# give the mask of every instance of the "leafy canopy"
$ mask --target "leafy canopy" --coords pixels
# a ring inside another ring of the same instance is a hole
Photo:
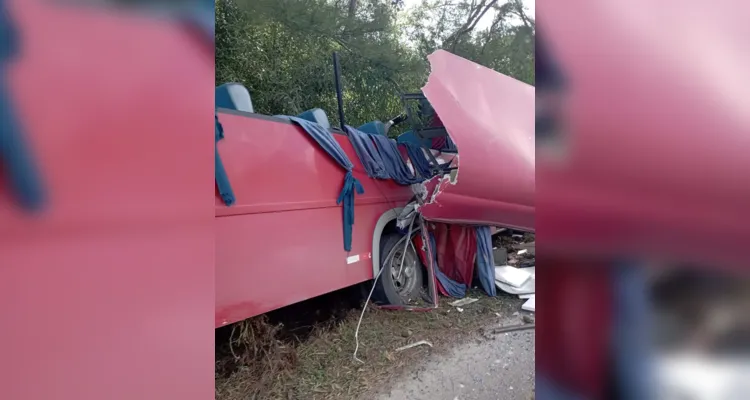
[[[256,112],[273,115],[283,114],[296,115],[310,108],[319,107],[327,111],[332,124],[338,124],[331,54],[335,51],[340,53],[345,111],[348,124],[356,126],[375,119],[383,120],[402,113],[400,93],[420,91],[430,71],[425,55],[441,48],[525,82],[534,84],[534,46],[535,22],[526,14],[521,0],[512,0],[502,3],[498,0],[418,0],[407,7],[405,0],[216,0],[216,84],[239,81],[250,90]]]

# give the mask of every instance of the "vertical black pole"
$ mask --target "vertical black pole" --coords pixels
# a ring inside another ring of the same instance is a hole
[[[334,75],[338,109],[339,118],[340,122],[340,127],[342,131],[346,132],[343,105],[341,78],[340,66],[339,62],[338,53],[334,51],[333,56]]]

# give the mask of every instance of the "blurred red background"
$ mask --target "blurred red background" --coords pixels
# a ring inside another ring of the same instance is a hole
[[[213,37],[162,12],[160,17],[140,11],[90,6],[85,7],[39,0],[5,0],[6,19],[16,27],[19,51],[5,63],[4,79],[21,128],[15,134],[26,142],[48,198],[44,208],[36,214],[19,208],[11,190],[6,163],[0,188],[0,398],[9,399],[205,399],[213,396],[213,140],[211,136],[214,82]]]
[[[683,338],[701,332],[711,325],[711,315],[741,302],[740,296],[726,296],[720,303],[706,290],[722,270],[733,272],[736,280],[747,270],[746,243],[750,242],[750,187],[744,183],[750,179],[750,120],[749,116],[750,80],[745,72],[750,63],[747,41],[746,6],[734,1],[704,2],[589,1],[575,0],[563,2],[542,1],[537,5],[540,36],[565,81],[560,87],[537,85],[538,110],[556,121],[555,127],[537,139],[537,231],[539,267],[537,371],[561,386],[590,398],[640,398],[648,392],[655,394],[659,387],[636,388],[633,371],[656,378],[651,382],[662,386],[662,350],[655,345],[654,332],[664,326],[665,319],[680,313],[695,315],[695,321],[681,326]],[[694,289],[680,283],[665,314],[657,314],[659,294],[655,270],[667,270],[676,277],[690,265],[704,272],[691,276]],[[642,269],[644,280],[624,282],[620,271]],[[703,348],[686,346],[683,352],[706,351],[705,367],[720,357]],[[737,294],[731,278],[723,278],[720,291]],[[692,388],[679,393],[687,379],[676,379],[679,395],[697,395]],[[731,326],[741,326],[742,312],[733,311]],[[686,302],[704,294],[697,307]]]

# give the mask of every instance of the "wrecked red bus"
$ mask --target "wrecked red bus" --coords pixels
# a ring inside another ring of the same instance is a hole
[[[431,74],[421,94],[404,96],[406,114],[384,124],[376,121],[356,129],[332,127],[324,111],[317,108],[298,118],[254,114],[251,97],[242,85],[226,85],[217,92],[217,170],[225,173],[216,179],[231,187],[231,196],[218,189],[216,199],[216,327],[221,326],[375,278],[381,268],[392,268],[377,281],[382,303],[400,304],[403,298],[411,296],[428,280],[414,254],[410,270],[395,272],[403,266],[383,265],[385,255],[404,234],[395,225],[400,213],[416,196],[424,199],[416,207],[425,220],[450,224],[504,227],[524,231],[534,231],[534,87],[443,51],[430,54]],[[380,173],[370,156],[397,158],[391,150],[379,155],[387,147],[397,148],[409,171],[396,169],[382,180],[374,177]],[[350,243],[343,243],[346,229],[347,210],[342,210],[342,186],[362,185],[349,191],[353,198]],[[387,139],[387,129],[398,120],[407,120],[414,128],[393,140]],[[412,123],[430,107],[434,112],[432,125]],[[418,163],[408,154],[406,142],[418,143],[417,158],[421,153],[426,158]],[[308,120],[327,132],[305,134]],[[369,148],[355,139],[364,132],[366,142],[375,141]],[[328,146],[338,147],[343,154],[326,154]],[[423,179],[409,180],[421,169]],[[340,161],[343,157],[351,161],[350,169]],[[409,100],[419,101],[418,107],[409,106]]]
[[[11,1],[9,9],[23,39],[20,50],[24,56],[8,67],[11,96],[46,188],[50,205],[41,219],[5,207],[0,210],[4,260],[18,265],[60,262],[85,266],[80,254],[89,254],[89,263],[105,264],[117,271],[127,271],[133,265],[151,265],[157,260],[170,268],[169,276],[180,275],[181,268],[196,269],[215,264],[215,327],[221,326],[374,278],[383,264],[383,252],[404,234],[395,226],[400,212],[415,198],[414,184],[428,194],[417,210],[426,220],[448,224],[501,226],[526,231],[534,230],[534,87],[442,51],[430,55],[432,73],[416,102],[426,101],[440,120],[439,125],[419,127],[418,142],[432,172],[429,178],[411,184],[370,177],[347,132],[327,125],[319,109],[313,113],[315,124],[326,128],[351,164],[350,183],[361,185],[362,193],[350,189],[351,216],[344,215],[339,199],[348,173],[291,118],[253,114],[249,96],[244,107],[217,108],[216,117],[224,137],[216,143],[216,154],[235,195],[230,207],[216,194],[212,210],[199,207],[200,187],[213,169],[184,151],[174,151],[177,142],[187,150],[204,146],[194,128],[200,125],[200,110],[208,106],[199,87],[187,84],[214,73],[209,42],[194,26],[143,18],[135,14],[114,16],[99,8],[82,9],[36,2]],[[421,271],[407,270],[403,276],[382,274],[381,302],[396,303],[430,279]],[[213,216],[215,248],[214,260],[194,257],[180,250],[180,259],[168,259],[164,250],[197,247],[207,214]],[[132,53],[147,61],[127,68],[128,81],[114,82],[107,77],[123,68],[113,60]],[[100,24],[107,37],[120,38],[128,53],[88,36],[91,31],[79,27]],[[396,149],[406,162],[401,178],[409,180],[415,175],[403,142]],[[7,282],[35,276],[33,270],[9,269]],[[66,33],[47,45],[41,39],[48,32],[40,26]],[[130,254],[111,257],[112,246],[129,244]],[[2,185],[5,206],[14,202],[9,185]],[[18,244],[26,241],[43,250],[36,256]],[[26,315],[20,312],[7,321],[28,325]],[[96,64],[87,64],[66,54],[84,54]],[[209,279],[188,274],[192,285]],[[164,72],[159,65],[169,66],[180,73]],[[113,110],[84,115],[86,109]],[[93,293],[99,286],[85,287],[81,293]],[[58,288],[44,287],[44,293],[58,293]],[[148,145],[148,156],[132,157],[142,151]],[[444,145],[423,146],[425,139]],[[158,107],[141,99],[159,99]],[[58,247],[59,239],[70,243],[66,248]],[[187,60],[173,67],[172,60]],[[66,47],[65,55],[53,49]],[[114,234],[124,237],[104,241]],[[96,247],[87,238],[98,238]]]

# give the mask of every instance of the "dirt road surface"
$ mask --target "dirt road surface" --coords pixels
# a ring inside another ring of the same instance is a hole
[[[381,395],[377,400],[400,400],[404,399],[425,400],[526,400],[534,398],[535,361],[534,357],[535,341],[533,330],[522,331],[495,335],[491,338],[476,339],[460,345],[448,354],[441,355],[437,354],[428,358],[418,370],[408,374],[397,380],[388,394]]]

